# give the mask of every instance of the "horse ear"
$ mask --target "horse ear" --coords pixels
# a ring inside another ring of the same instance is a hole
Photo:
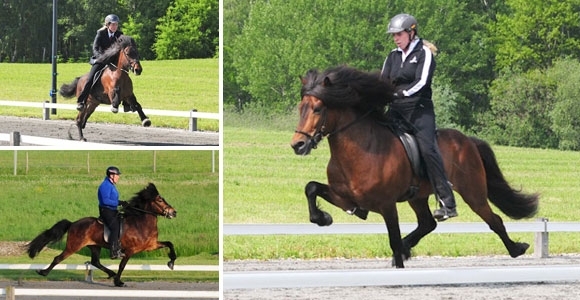
[[[324,79],[323,84],[323,86],[328,87],[332,85],[332,83],[327,75]]]
[[[306,85],[307,81],[307,79],[305,77],[299,76],[300,80],[302,84],[302,85]]]

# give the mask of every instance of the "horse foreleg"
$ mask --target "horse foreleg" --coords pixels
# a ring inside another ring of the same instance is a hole
[[[93,245],[87,247],[91,250],[91,264],[97,268],[101,270],[107,274],[109,279],[115,276],[116,274],[115,272],[107,268],[100,263],[100,259],[101,247]]]
[[[414,211],[417,217],[418,225],[416,229],[403,238],[402,242],[403,244],[403,253],[406,259],[410,258],[411,254],[411,249],[418,244],[421,239],[435,229],[437,225],[437,223],[433,217],[429,209],[428,202],[428,198],[421,198],[409,201],[409,204]]]
[[[169,241],[161,241],[163,242],[158,242],[158,244],[157,249],[164,248],[169,248],[169,255],[170,260],[167,264],[170,269],[173,270],[174,268],[174,263],[177,257],[176,254],[173,244]]]
[[[381,208],[381,214],[386,224],[388,232],[390,246],[392,250],[393,254],[393,258],[392,265],[398,268],[405,268],[403,263],[406,258],[403,248],[403,244],[400,230],[398,214],[397,209],[396,202],[393,202],[386,205]]]
[[[123,281],[121,281],[121,275],[130,257],[131,256],[126,254],[126,256],[122,258],[122,259],[119,265],[117,273],[114,277],[114,282],[115,286],[120,287],[124,287],[125,285]]]
[[[330,198],[328,185],[319,183],[320,182],[311,181],[306,185],[305,189],[305,193],[307,198],[310,218],[310,221],[320,226],[328,226],[332,224],[333,220],[330,214],[326,212],[319,209],[317,202],[317,196],[319,196],[331,203],[332,203],[332,199]]]
[[[151,121],[150,120],[144,113],[141,106],[137,101],[136,96],[133,94],[132,94],[129,100],[134,109],[135,110],[136,110],[139,116],[142,123],[142,126],[147,127],[148,127],[151,125]]]
[[[118,108],[120,104],[120,87],[116,86],[113,90],[112,92],[113,94],[111,98],[111,111],[114,113],[118,113]]]

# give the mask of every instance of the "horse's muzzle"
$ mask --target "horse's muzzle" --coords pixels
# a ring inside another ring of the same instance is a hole
[[[308,155],[314,147],[312,146],[313,142],[310,138],[306,141],[300,140],[292,143],[291,146],[294,150],[295,154],[300,155]]]
[[[166,218],[170,219],[175,218],[177,213],[175,209],[171,208],[172,209],[167,210],[164,215],[165,217]]]

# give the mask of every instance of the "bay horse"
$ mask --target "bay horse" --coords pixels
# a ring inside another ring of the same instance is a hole
[[[118,106],[122,103],[125,111],[137,112],[144,127],[151,126],[151,121],[144,113],[140,104],[139,104],[133,91],[133,87],[129,72],[133,71],[136,75],[140,75],[143,69],[140,63],[138,50],[135,42],[133,38],[125,35],[121,35],[114,44],[99,57],[97,61],[107,65],[102,71],[102,74],[92,88],[87,100],[85,107],[78,113],[75,121],[78,129],[79,137],[80,141],[86,141],[83,134],[87,121],[95,110],[100,104],[108,104],[113,105],[111,109],[114,113],[118,113]],[[59,94],[66,98],[77,97],[81,93],[86,81],[89,80],[88,73],[80,77],[77,77],[71,84],[63,84],[59,90]]]
[[[106,273],[110,278],[114,278],[114,285],[121,287],[126,285],[121,280],[121,275],[129,259],[136,253],[155,250],[168,247],[170,260],[167,265],[172,271],[177,257],[173,245],[170,241],[158,241],[157,216],[163,216],[169,219],[176,217],[176,211],[159,193],[153,183],[149,183],[147,187],[136,194],[124,209],[121,242],[125,255],[120,262],[117,273],[103,266],[100,261],[100,253],[102,248],[110,248],[109,244],[104,240],[104,225],[95,217],[84,217],[74,222],[64,219],[58,222],[49,229],[43,232],[26,245],[27,251],[30,258],[34,258],[47,244],[59,241],[68,232],[65,249],[59,254],[47,268],[42,270],[37,270],[37,273],[46,277],[54,267],[68,257],[86,246],[91,251],[91,264]]]
[[[321,226],[332,225],[332,216],[318,207],[317,197],[321,197],[330,203],[364,220],[370,211],[380,214],[385,221],[393,256],[392,264],[397,268],[404,268],[404,261],[411,256],[411,249],[426,235],[435,229],[437,225],[429,208],[428,198],[433,192],[429,180],[414,173],[401,140],[385,124],[384,106],[393,100],[394,88],[387,80],[381,80],[378,73],[364,72],[344,65],[321,72],[312,69],[302,78],[301,101],[298,107],[300,118],[291,145],[296,155],[308,155],[325,136],[330,148],[330,159],[327,166],[327,184],[310,181],[305,188],[311,222]],[[469,137],[454,129],[442,129],[436,134],[445,169],[453,188],[476,214],[480,216],[501,239],[511,257],[517,257],[525,253],[530,244],[512,241],[507,233],[501,217],[493,212],[486,198],[508,216],[514,219],[530,218],[536,213],[538,205],[538,194],[529,195],[513,189],[504,178],[489,144],[477,138]],[[396,203],[407,201],[416,215],[418,226],[402,240]]]

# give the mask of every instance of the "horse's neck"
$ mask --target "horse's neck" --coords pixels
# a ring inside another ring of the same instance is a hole
[[[331,155],[347,155],[345,156],[369,153],[387,153],[392,150],[396,143],[396,138],[392,131],[386,127],[377,123],[371,116],[361,117],[363,116],[352,112],[341,117],[335,125],[335,133],[329,136],[328,139],[331,151]]]

